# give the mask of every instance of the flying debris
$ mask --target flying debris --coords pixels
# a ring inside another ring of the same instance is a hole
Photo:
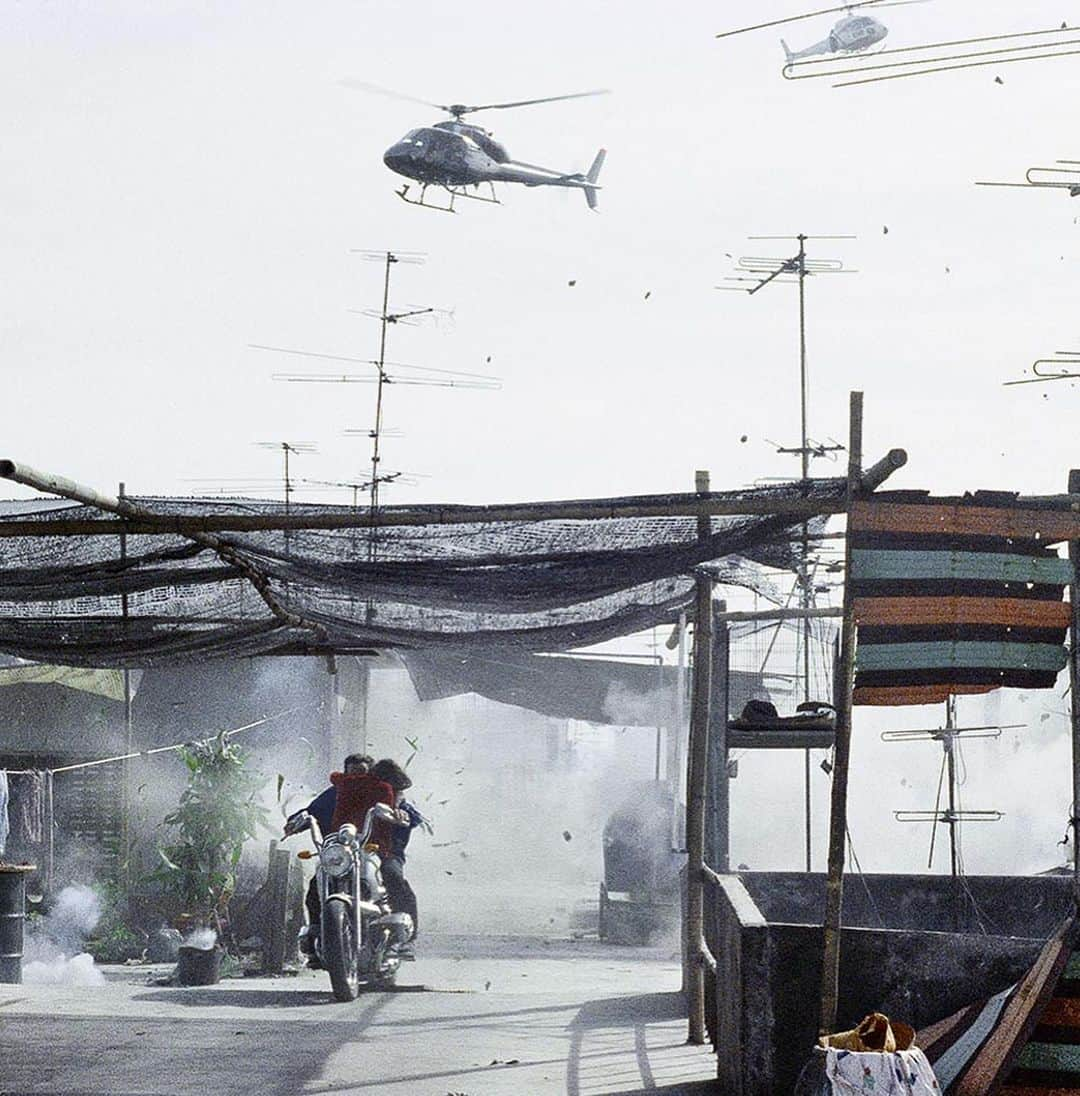
[[[598,152],[587,172],[562,172],[513,159],[504,145],[496,141],[490,132],[477,125],[464,121],[465,115],[484,110],[498,110],[609,94],[605,89],[527,100],[476,105],[434,103],[361,81],[341,81],[344,86],[427,106],[446,112],[451,119],[411,130],[383,154],[384,163],[394,172],[420,184],[419,196],[410,195],[410,182],[395,192],[407,203],[453,213],[458,198],[500,204],[495,189],[495,183],[518,183],[528,187],[551,186],[581,189],[590,209],[597,209],[599,185],[598,178],[607,153],[603,148]],[[429,186],[443,190],[449,198],[445,204],[435,204],[425,200]]]

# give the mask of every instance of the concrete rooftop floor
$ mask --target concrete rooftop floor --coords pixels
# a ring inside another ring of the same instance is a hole
[[[533,938],[441,938],[421,941],[416,962],[402,967],[397,992],[364,994],[350,1005],[333,1002],[326,974],[306,970],[293,977],[228,979],[210,988],[156,986],[169,967],[105,967],[106,984],[93,986],[0,985],[0,1095],[49,1094],[68,1096],[302,1096],[325,1093],[394,1096],[524,1096],[546,1093],[591,1096],[652,1092],[680,1096],[714,1093],[715,1061],[709,1048],[687,1047],[678,962],[669,949],[614,948],[592,942]]]

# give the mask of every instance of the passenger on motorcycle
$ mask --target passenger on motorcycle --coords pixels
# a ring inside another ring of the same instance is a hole
[[[416,896],[404,874],[407,847],[413,829],[421,825],[428,825],[422,814],[404,798],[404,792],[413,784],[402,767],[390,759],[382,759],[371,767],[371,775],[391,786],[395,793],[395,804],[398,814],[398,825],[394,827],[391,837],[391,854],[382,858],[381,872],[392,910],[408,913],[413,920],[413,940],[418,933],[418,912]],[[407,959],[412,957],[411,942],[399,948],[398,955]]]
[[[305,811],[316,819],[323,833],[333,833],[346,823],[362,828],[368,810],[377,803],[384,803],[395,808],[395,793],[391,784],[372,773],[373,760],[369,755],[354,754],[346,757],[343,772],[333,772],[330,777],[331,784],[305,808],[290,815],[285,824],[285,835],[290,835],[295,820]],[[309,920],[308,930],[302,941],[302,949],[309,958],[309,965],[315,965],[315,940],[318,934],[321,916],[321,907],[316,879],[312,877],[305,899]],[[376,819],[370,840],[379,845],[380,854],[384,859],[393,855],[393,827]]]

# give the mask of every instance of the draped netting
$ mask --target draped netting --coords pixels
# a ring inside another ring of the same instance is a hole
[[[841,479],[820,479],[708,495],[733,507],[745,502],[755,513],[697,517],[605,517],[571,520],[543,514],[565,504],[530,504],[528,520],[491,521],[478,506],[475,519],[443,524],[440,507],[389,507],[380,511],[381,520],[408,520],[411,524],[325,530],[220,532],[226,554],[177,533],[128,533],[122,552],[117,534],[0,536],[0,651],[37,661],[92,666],[145,666],[260,654],[323,653],[394,647],[475,650],[494,643],[524,651],[558,651],[581,647],[673,620],[692,603],[693,569],[709,562],[719,582],[769,593],[771,582],[762,566],[792,570],[805,524],[820,533],[825,519],[776,514],[768,508],[796,498],[821,502],[823,515],[836,510],[846,487]],[[164,517],[227,516],[268,517],[285,513],[284,505],[257,500],[130,498],[141,511]],[[0,526],[13,521],[53,522],[116,517],[92,507],[43,504],[41,510],[0,511]],[[290,516],[315,519],[357,513],[348,507],[291,505]],[[284,613],[273,611],[252,580],[254,574]],[[624,511],[634,499],[599,500]],[[686,496],[649,496],[649,502],[675,501]]]

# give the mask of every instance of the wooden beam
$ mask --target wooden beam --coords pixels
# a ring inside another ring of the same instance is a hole
[[[699,570],[696,574],[696,595],[693,652],[693,670],[687,782],[687,917],[686,932],[688,959],[687,986],[689,1021],[688,1043],[702,1045],[706,1039],[705,1012],[704,925],[704,894],[703,879],[706,790],[712,659],[712,603],[713,579]]]
[[[826,905],[823,933],[823,951],[819,1032],[824,1035],[835,1030],[838,1006],[841,918],[842,913],[844,860],[846,851],[848,773],[849,769],[856,627],[850,578],[851,542],[846,540],[846,559],[840,656],[837,671],[836,705],[837,711],[834,768],[832,776]],[[848,507],[853,504],[861,486],[863,396],[862,392],[851,392],[850,397],[848,488]]]
[[[838,617],[842,616],[842,607],[783,608],[755,611],[728,611],[715,614],[715,621],[720,622],[778,621],[812,619]]]
[[[713,605],[712,622],[712,660],[706,784],[707,790],[706,799],[707,821],[705,833],[705,864],[720,873],[728,873],[729,867],[730,789],[728,771],[729,744],[728,740],[729,696],[728,676],[730,656],[728,626],[719,620],[726,608],[725,601],[718,601]]]
[[[492,523],[553,520],[605,520],[621,518],[678,517],[706,518],[713,515],[789,516],[793,519],[846,512],[847,501],[843,497],[828,501],[796,497],[797,484],[788,498],[772,498],[768,492],[752,492],[740,498],[721,493],[634,496],[602,499],[498,504],[488,506],[426,505],[381,508],[375,513],[353,510],[333,512],[258,514],[154,514],[66,479],[40,472],[10,460],[0,460],[0,476],[47,493],[59,494],[111,512],[124,512],[117,518],[0,519],[0,537],[175,534],[179,535],[296,530],[337,530],[426,525]],[[903,450],[893,450],[875,466],[881,479],[907,461]]]

